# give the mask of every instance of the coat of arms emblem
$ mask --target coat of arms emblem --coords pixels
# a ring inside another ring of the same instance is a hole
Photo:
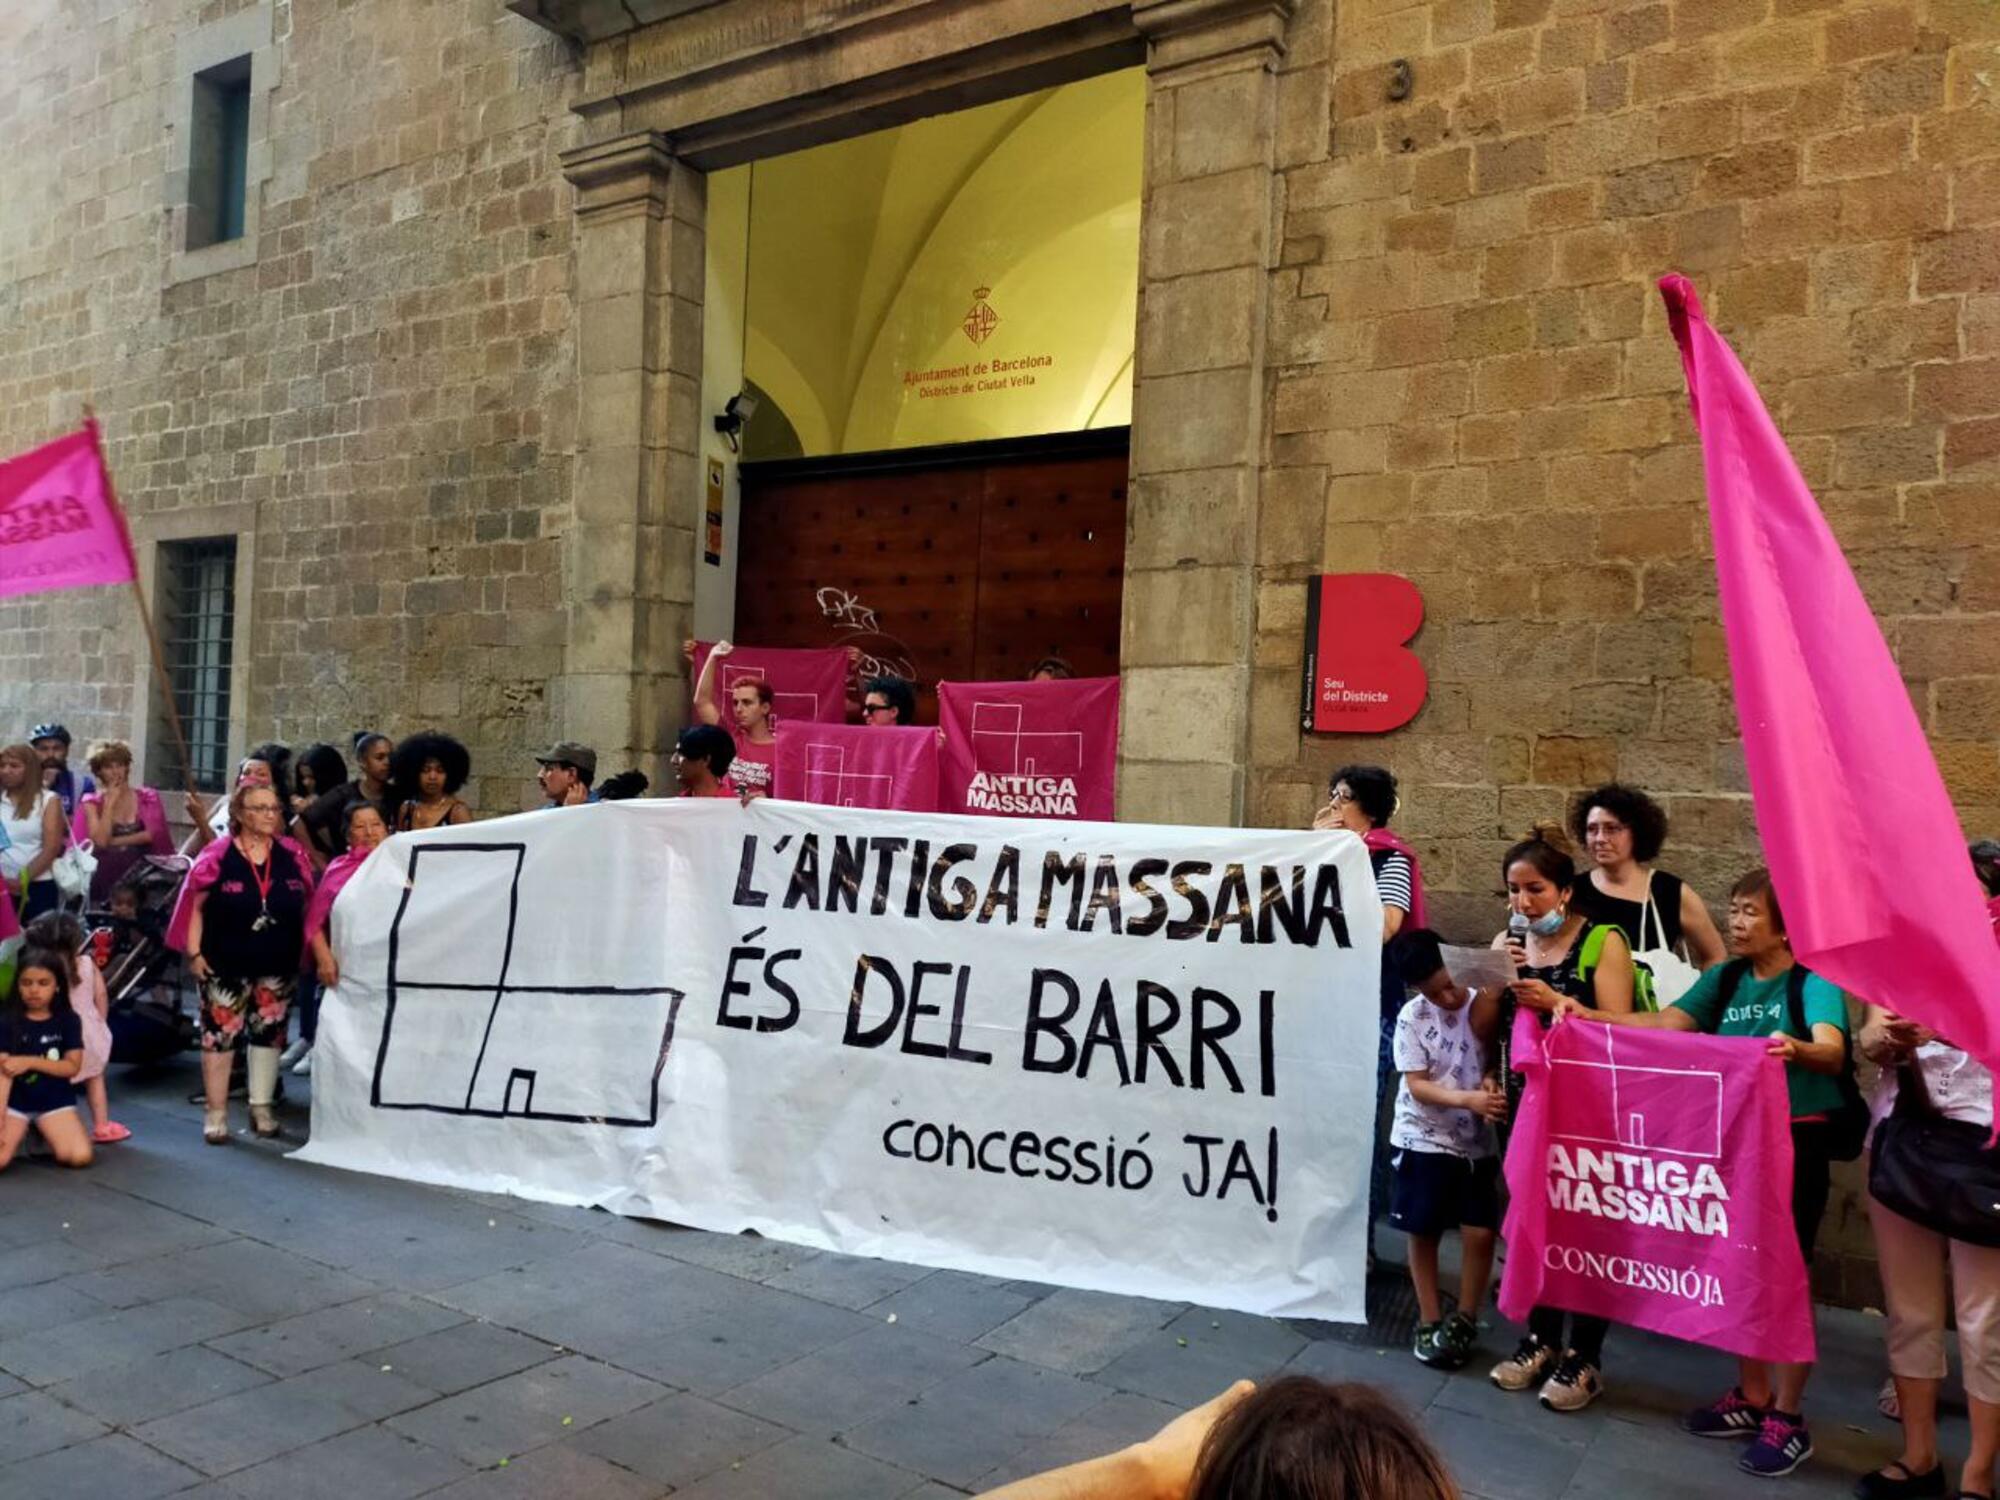
[[[993,331],[1000,320],[999,316],[987,301],[991,291],[989,287],[981,287],[974,290],[974,303],[962,321],[962,328],[972,342],[982,344]]]

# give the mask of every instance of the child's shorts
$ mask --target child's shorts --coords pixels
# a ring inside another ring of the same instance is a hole
[[[1393,1159],[1393,1190],[1389,1222],[1396,1230],[1431,1238],[1454,1228],[1498,1229],[1500,1221],[1499,1158],[1492,1156],[1475,1159],[1405,1148],[1398,1150]]]

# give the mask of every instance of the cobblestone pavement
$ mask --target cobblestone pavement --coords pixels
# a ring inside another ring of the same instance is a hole
[[[1129,1442],[1237,1377],[1289,1369],[1381,1384],[1417,1411],[1472,1495],[1497,1500],[1742,1494],[1847,1495],[1855,1473],[1893,1454],[1894,1429],[1873,1410],[1881,1369],[1878,1322],[1837,1313],[1822,1321],[1823,1362],[1809,1404],[1819,1456],[1773,1490],[1736,1473],[1736,1446],[1682,1437],[1671,1415],[1729,1383],[1723,1357],[1643,1336],[1613,1335],[1607,1398],[1582,1415],[1560,1418],[1492,1389],[1478,1369],[1443,1377],[1365,1333],[868,1260],[309,1167],[245,1136],[224,1150],[200,1143],[191,1065],[142,1083],[113,1078],[115,1107],[136,1135],[82,1175],[30,1161],[0,1176],[0,1500],[144,1500],[164,1495],[400,1500],[408,1496],[732,1500],[936,1500]],[[1947,1451],[1964,1451],[1963,1419],[1947,1425]],[[286,1124],[302,1134],[306,1113],[295,1096]]]

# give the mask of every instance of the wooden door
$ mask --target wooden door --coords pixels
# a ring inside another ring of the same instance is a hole
[[[736,633],[740,639],[777,646],[852,645],[864,654],[863,672],[890,671],[910,677],[923,688],[921,719],[935,719],[933,685],[939,680],[1016,679],[1043,655],[1062,655],[1084,676],[1117,674],[1128,460],[1122,435],[1088,434],[1085,451],[940,450],[936,463],[912,462],[909,455],[744,465]]]

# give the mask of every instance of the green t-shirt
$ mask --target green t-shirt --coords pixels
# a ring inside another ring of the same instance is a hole
[[[1788,970],[1764,981],[1745,970],[1725,1011],[1722,1002],[1722,978],[1730,966],[1726,964],[1707,969],[1673,1007],[1691,1015],[1702,1032],[1725,1036],[1768,1036],[1788,1031]],[[1792,1118],[1832,1113],[1842,1102],[1837,1076],[1808,1071],[1794,1063],[1787,1067]],[[1808,1028],[1822,1023],[1848,1031],[1846,1003],[1840,990],[1816,975],[1808,974],[1803,987],[1802,1006]]]

